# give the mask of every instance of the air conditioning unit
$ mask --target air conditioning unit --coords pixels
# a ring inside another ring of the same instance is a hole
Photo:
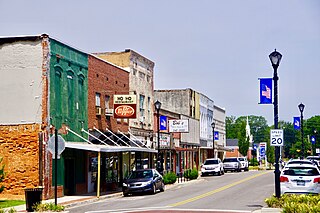
[[[115,109],[105,109],[105,115],[108,116],[113,116],[114,110]]]
[[[100,107],[96,107],[96,115],[101,115],[102,113],[102,108]]]

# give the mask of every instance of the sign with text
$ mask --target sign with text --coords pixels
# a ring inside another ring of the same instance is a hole
[[[114,95],[114,118],[136,118],[136,95]]]
[[[189,132],[189,120],[169,120],[169,132],[176,132],[185,133]]]
[[[266,155],[266,143],[260,143],[259,146],[259,151],[260,159],[265,159]]]
[[[270,145],[273,146],[283,146],[284,142],[283,144],[283,130],[281,129],[271,129],[270,132]]]

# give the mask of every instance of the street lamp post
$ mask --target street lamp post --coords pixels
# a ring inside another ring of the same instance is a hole
[[[301,134],[302,150],[302,156],[304,159],[305,155],[305,146],[303,138],[304,139],[303,123],[303,113],[305,105],[301,103],[298,106],[298,107],[300,111],[300,116],[301,128],[300,126]]]
[[[274,72],[273,78],[274,84],[274,128],[277,129],[278,129],[278,82],[279,78],[278,77],[277,70],[281,60],[282,56],[280,53],[275,50],[275,51],[270,54],[269,57],[270,61],[271,61]],[[275,149],[275,193],[277,198],[280,198],[280,171],[279,166],[280,150],[280,146],[276,146]]]
[[[213,135],[213,158],[215,158],[215,142],[214,144],[215,140],[215,136],[214,134],[215,128],[215,122],[212,122],[211,124]]]
[[[157,169],[159,172],[163,172],[160,170],[162,169],[160,158],[160,114],[159,114],[161,107],[161,102],[157,100],[155,103],[155,109],[157,113],[157,147],[158,151],[157,156]]]

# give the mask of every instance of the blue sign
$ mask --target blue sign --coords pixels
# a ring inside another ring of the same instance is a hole
[[[314,145],[316,142],[316,140],[315,136],[311,136],[311,143]]]
[[[261,158],[265,158],[266,152],[265,146],[261,146],[260,149],[260,156]]]
[[[220,132],[216,131],[214,133],[214,140],[219,140],[219,133]]]
[[[257,145],[255,144],[253,144],[253,150],[257,150]]]
[[[259,79],[260,81],[260,104],[272,104],[272,78],[262,78],[264,79]]]
[[[293,122],[294,128],[295,130],[299,130],[300,128],[300,117],[293,117]]]
[[[167,130],[167,116],[165,116],[161,115],[160,118],[160,130]]]

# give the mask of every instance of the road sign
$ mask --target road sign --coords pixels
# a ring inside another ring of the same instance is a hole
[[[271,129],[270,134],[270,145],[273,146],[283,146],[284,142],[283,141],[283,130],[281,129]]]
[[[311,136],[311,143],[314,145],[316,142],[316,140],[315,136]]]
[[[52,153],[54,159],[55,153],[55,135],[54,135],[52,136],[51,136],[48,142],[48,148],[47,148],[50,153]],[[61,137],[63,136],[58,135],[58,156],[64,151],[65,147],[65,140]]]

